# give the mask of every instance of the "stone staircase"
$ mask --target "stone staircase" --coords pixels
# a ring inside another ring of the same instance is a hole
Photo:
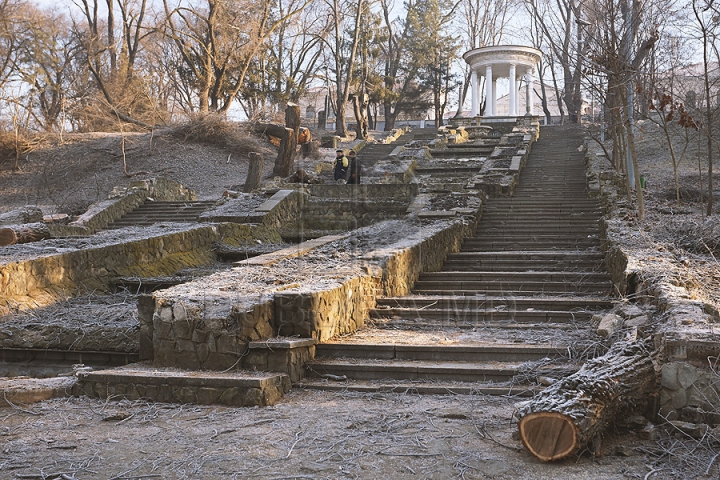
[[[197,222],[200,214],[212,207],[216,203],[213,201],[146,201],[145,203],[106,226],[105,229],[116,229],[131,226],[148,226],[162,222],[169,222],[188,223]]]
[[[300,386],[322,389],[417,391],[421,393],[476,392],[491,394],[528,394],[578,368],[583,359],[583,348],[590,348],[597,340],[590,324],[591,316],[612,307],[612,282],[603,267],[598,224],[600,217],[598,202],[587,197],[581,135],[564,127],[545,127],[534,147],[513,197],[490,199],[474,236],[465,240],[460,252],[449,255],[441,271],[422,274],[414,286],[413,295],[380,299],[373,313],[375,327],[335,342],[316,345],[316,358],[308,364],[309,375]]]

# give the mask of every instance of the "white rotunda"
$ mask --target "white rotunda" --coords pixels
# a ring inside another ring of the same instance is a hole
[[[463,57],[470,66],[471,70],[471,113],[472,117],[479,115],[481,93],[479,87],[479,80],[480,76],[485,76],[485,108],[484,117],[492,117],[497,115],[497,78],[508,78],[509,88],[509,116],[533,115],[531,96],[533,89],[535,66],[542,58],[542,52],[532,47],[513,45],[502,45],[477,48],[466,52]],[[526,112],[518,113],[518,89],[519,81],[523,76],[526,82]]]

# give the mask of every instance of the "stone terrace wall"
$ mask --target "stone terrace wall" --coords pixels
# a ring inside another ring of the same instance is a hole
[[[657,255],[656,251],[635,247],[631,249],[626,246],[623,236],[634,232],[620,232],[618,218],[623,216],[628,207],[625,200],[624,181],[614,172],[601,169],[607,162],[598,159],[592,151],[585,157],[588,164],[588,182],[591,193],[600,197],[604,215],[601,231],[606,258],[605,263],[619,292],[624,295],[633,295],[636,301],[652,303],[659,311],[663,322],[658,326],[654,339],[656,348],[660,351],[661,384],[659,413],[668,420],[679,420],[703,424],[720,424],[720,417],[713,412],[720,412],[720,376],[709,368],[708,362],[718,358],[720,350],[720,338],[712,330],[697,326],[712,324],[718,320],[712,317],[712,308],[695,299],[686,288],[673,284],[667,279],[657,279],[644,273],[643,259]]]
[[[398,238],[408,237],[365,255],[341,272],[330,267],[310,278],[301,270],[277,264],[276,269],[284,274],[276,279],[267,267],[249,266],[218,273],[204,279],[157,292],[140,312],[141,328],[141,356],[145,359],[153,358],[157,366],[177,366],[188,368],[225,369],[235,367],[258,367],[257,363],[248,363],[248,342],[280,335],[294,335],[322,342],[341,334],[351,333],[362,326],[378,295],[398,295],[407,293],[420,272],[439,269],[447,253],[458,250],[463,238],[475,229],[475,216],[448,221],[404,223],[398,227],[408,231],[398,232]],[[330,250],[346,248],[328,243]],[[414,239],[410,233],[411,228],[419,233]],[[328,254],[319,251],[318,258]],[[240,288],[234,286],[240,282],[244,285]]]
[[[260,229],[246,225],[228,224],[219,224],[191,228],[187,230],[128,241],[118,239],[111,244],[89,248],[81,248],[71,251],[0,265],[0,315],[19,308],[33,308],[49,304],[57,299],[72,294],[81,287],[91,289],[105,289],[110,278],[120,276],[154,276],[169,275],[185,267],[207,264],[214,258],[210,248],[212,243],[227,239],[251,241],[259,230],[264,236],[268,233],[265,228]]]

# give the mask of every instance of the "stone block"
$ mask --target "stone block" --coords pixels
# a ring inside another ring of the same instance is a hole
[[[273,403],[267,403],[264,395],[262,390],[258,388],[248,388],[242,395],[242,406],[260,406],[269,405]],[[267,387],[265,390],[268,391]]]
[[[625,326],[638,328],[646,325],[651,321],[648,315],[643,314],[629,319],[625,320],[624,324]]]
[[[182,354],[187,353],[195,353],[196,344],[190,340],[182,339],[178,339],[175,343],[175,351]]]
[[[622,323],[622,319],[618,316],[614,314],[605,314],[602,318],[595,332],[601,337],[606,338],[611,336],[614,332]]]
[[[174,336],[178,339],[187,340],[191,340],[193,332],[193,327],[186,319],[181,321],[177,321],[172,324]]]
[[[263,350],[251,349],[248,354],[243,360],[243,367],[249,369],[261,371],[268,371],[268,359],[269,353],[267,350]]]
[[[194,343],[206,343],[209,335],[209,331],[196,328],[193,331],[191,339]]]
[[[236,336],[237,335],[224,333],[216,337],[217,352],[223,354],[239,354],[242,349],[241,345],[243,345]]]
[[[159,342],[155,342],[154,355],[154,363],[161,366],[170,366],[174,365],[176,356],[177,356],[175,349],[175,342],[171,340],[163,340]]]
[[[625,319],[629,319],[637,317],[646,313],[642,309],[635,305],[631,304],[624,304],[617,310],[620,316]]]
[[[179,388],[175,389],[174,396],[179,403],[197,403],[196,388],[184,386]]]
[[[174,339],[175,337],[171,323],[162,322],[158,321],[159,322],[154,322],[153,334],[153,338],[160,340],[165,339]]]
[[[207,358],[203,364],[203,368],[210,370],[223,370],[231,368],[238,363],[239,355],[222,354],[214,352],[210,352]]]
[[[668,422],[675,430],[683,433],[697,439],[703,438],[705,436],[709,429],[708,425],[704,424],[696,424],[682,421],[678,420],[673,420]]]
[[[661,385],[662,387],[673,391],[678,390],[680,386],[677,379],[678,363],[674,362],[672,363],[667,363],[662,366],[661,375]]]
[[[267,367],[269,371],[286,373],[289,371],[290,363],[290,356],[288,350],[277,350],[275,351],[270,351],[268,354],[268,362]]]
[[[197,403],[204,405],[208,405],[216,403],[220,397],[222,393],[222,389],[219,388],[201,387],[197,389]]]
[[[165,322],[168,323],[172,322],[173,318],[172,317],[172,308],[168,306],[163,306],[165,307],[161,307],[158,317],[161,322]]]
[[[197,357],[200,364],[203,365],[206,361],[210,353],[207,343],[199,343],[201,344],[197,344],[196,349]]]
[[[674,409],[678,411],[687,405],[687,399],[686,390],[681,389],[674,391],[671,395],[672,405]]]
[[[184,304],[178,302],[173,305],[173,313],[174,321],[177,322],[185,321],[187,318],[187,314],[186,309]]]
[[[683,389],[687,389],[694,384],[700,377],[703,372],[697,368],[687,364],[683,363],[679,363],[677,366],[677,379],[679,384]]]
[[[220,395],[217,402],[223,405],[234,406],[243,406],[243,395],[240,389],[236,387],[232,387],[224,390]]]

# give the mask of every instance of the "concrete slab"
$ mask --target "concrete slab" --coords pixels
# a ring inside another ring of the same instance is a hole
[[[265,213],[270,212],[274,208],[288,196],[292,194],[295,190],[279,190],[268,200],[256,208],[254,212]]]
[[[329,235],[306,241],[291,247],[237,262],[234,264],[240,266],[269,266],[287,258],[299,257],[319,247],[329,243],[347,238],[349,234],[341,235]]]

